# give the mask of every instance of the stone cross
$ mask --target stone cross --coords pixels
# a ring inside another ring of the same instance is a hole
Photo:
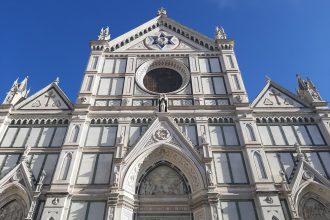
[[[49,105],[49,101],[51,98],[55,98],[55,95],[53,91],[50,91],[49,93],[44,96],[47,98],[48,98],[46,103],[45,106],[47,107]]]
[[[271,89],[271,93],[268,95],[273,96],[274,96],[275,99],[278,105],[281,105],[281,101],[280,103],[278,96],[279,97],[282,95],[279,93],[275,93],[277,92],[273,89]]]

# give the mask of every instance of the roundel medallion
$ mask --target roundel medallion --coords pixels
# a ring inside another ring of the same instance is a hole
[[[150,60],[141,65],[138,69],[136,73],[135,79],[139,87],[145,91],[152,94],[173,94],[182,91],[188,84],[190,79],[189,70],[184,64],[177,60],[169,58],[159,58],[161,59]]]

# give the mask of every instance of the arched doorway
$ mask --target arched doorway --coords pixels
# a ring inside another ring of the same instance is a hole
[[[159,161],[147,169],[140,177],[138,182],[136,194],[138,195],[138,209],[135,215],[137,220],[152,220],[156,219],[177,220],[192,220],[192,214],[190,205],[191,203],[191,189],[187,179],[178,167],[167,161]]]

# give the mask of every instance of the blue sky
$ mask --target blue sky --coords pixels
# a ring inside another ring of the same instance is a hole
[[[167,8],[168,15],[174,20],[208,36],[213,37],[215,26],[223,26],[229,37],[235,39],[235,49],[240,67],[250,99],[253,100],[265,84],[265,75],[293,92],[296,86],[295,74],[299,73],[312,79],[320,91],[322,97],[326,100],[330,100],[330,93],[328,87],[330,80],[330,0],[324,0],[218,0],[162,0],[116,1],[112,0],[104,1],[66,1],[62,0],[36,1],[21,1],[13,0],[0,2],[1,51],[0,56],[0,96],[1,102],[14,80],[29,75],[29,83],[32,93],[37,91],[53,81],[56,77],[60,77],[60,85],[71,100],[75,102],[89,54],[89,40],[96,39],[100,28],[108,25],[113,39],[122,34],[154,17],[157,9],[161,6]]]

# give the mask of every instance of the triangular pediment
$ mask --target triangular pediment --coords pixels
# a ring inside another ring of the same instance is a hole
[[[303,108],[307,106],[308,105],[301,100],[300,101],[299,97],[287,90],[275,83],[271,81],[268,81],[267,85],[266,85],[251,105],[255,108]]]
[[[56,83],[52,83],[46,87],[36,93],[17,105],[15,108],[21,110],[68,110],[72,109],[72,105],[70,101],[64,93],[58,86]]]
[[[146,131],[140,138],[126,157],[125,160],[126,161],[134,160],[136,156],[141,154],[145,149],[152,145],[157,144],[167,144],[174,145],[178,147],[193,159],[194,157],[196,161],[203,161],[201,156],[194,147],[191,141],[182,133],[180,129],[173,120],[169,117],[162,116],[157,118],[156,118]]]
[[[171,50],[182,51],[210,51],[218,49],[215,43],[215,40],[193,30],[165,16],[158,16],[145,23],[127,32],[108,42],[108,47],[112,52],[135,51],[143,51],[141,50],[160,52]],[[162,44],[169,41],[168,46]],[[165,35],[161,36],[162,32]]]
[[[117,49],[118,52],[129,51],[133,52],[134,51],[142,52],[145,51],[163,52],[170,51],[203,51],[207,50],[206,48],[201,46],[177,33],[165,27],[159,27],[144,35],[138,39],[129,43],[121,48]]]

